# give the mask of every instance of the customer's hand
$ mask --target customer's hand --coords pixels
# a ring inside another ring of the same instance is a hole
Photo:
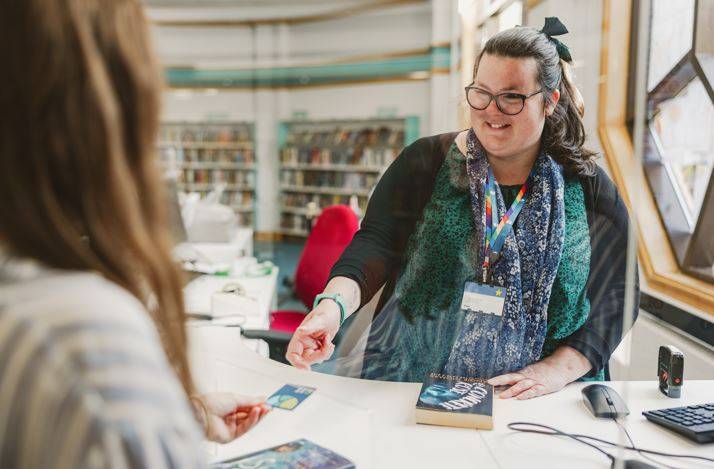
[[[499,397],[504,399],[514,397],[520,400],[528,399],[558,391],[571,382],[581,377],[591,369],[590,363],[583,355],[571,347],[567,346],[561,346],[551,355],[544,359],[530,365],[517,372],[501,375],[490,379],[487,383],[497,386],[510,386],[506,390],[500,393]]]
[[[306,317],[293,335],[287,349],[286,358],[296,368],[309,370],[311,365],[327,360],[335,350],[332,341],[338,331],[340,323],[340,313],[339,306],[332,300],[323,300]]]
[[[262,399],[246,397],[238,394],[230,393],[210,393],[190,398],[192,403],[204,427],[206,438],[212,441],[220,443],[227,443],[239,437],[255,426],[260,419],[270,411],[270,407]]]

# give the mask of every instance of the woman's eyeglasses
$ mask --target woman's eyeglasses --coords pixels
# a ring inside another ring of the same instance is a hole
[[[467,101],[471,107],[477,110],[484,110],[489,106],[492,100],[495,100],[497,106],[500,111],[507,115],[518,115],[523,109],[525,104],[525,100],[544,91],[542,88],[537,91],[527,95],[511,92],[507,92],[494,95],[480,88],[470,85],[465,88]]]

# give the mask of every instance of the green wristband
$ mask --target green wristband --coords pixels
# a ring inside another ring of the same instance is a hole
[[[339,293],[333,294],[326,294],[318,294],[315,298],[313,305],[313,309],[315,309],[321,300],[326,299],[332,299],[338,305],[340,312],[340,327],[345,319],[346,309],[344,303],[340,294]]]

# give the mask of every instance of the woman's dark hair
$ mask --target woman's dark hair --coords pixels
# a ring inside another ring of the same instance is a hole
[[[530,27],[516,27],[501,32],[489,39],[476,59],[474,70],[474,77],[483,54],[513,58],[534,58],[537,65],[537,80],[544,91],[545,100],[552,101],[551,94],[557,88],[560,92],[560,98],[552,114],[546,117],[542,137],[542,144],[544,151],[563,167],[566,174],[591,176],[595,174],[595,163],[592,159],[597,153],[584,147],[585,139],[585,132],[582,120],[584,105],[582,97],[572,80],[570,64],[560,58],[554,43],[542,32]]]

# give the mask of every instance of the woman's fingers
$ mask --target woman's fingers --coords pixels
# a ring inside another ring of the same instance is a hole
[[[503,375],[497,376],[488,380],[488,383],[494,386],[500,386],[512,384],[516,383],[524,379],[526,377],[519,373],[508,373]]]
[[[289,362],[294,366],[299,369],[305,369],[310,370],[310,365],[303,358],[305,351],[304,343],[301,339],[296,332],[290,342],[287,350],[286,357]]]
[[[295,367],[299,369],[306,370],[310,370],[310,364],[302,360],[302,355],[298,353],[294,352],[288,352],[286,355],[287,360]]]
[[[208,439],[215,442],[222,443],[226,443],[231,441],[235,438],[234,433],[234,420],[227,418],[222,418],[216,415],[211,415],[210,418],[209,431],[207,434]]]
[[[207,434],[207,438],[212,441],[222,443],[227,443],[242,435],[255,425],[266,414],[270,411],[270,408],[261,401],[249,407],[239,407],[230,413],[226,414],[221,414],[214,412],[209,413],[208,417]],[[253,399],[240,396],[240,400],[251,400]],[[224,393],[218,397],[222,397],[229,393]]]
[[[316,320],[312,321],[308,320],[306,325],[301,325],[295,332],[290,342],[286,356],[289,362],[297,368],[309,370],[312,364],[323,361],[331,356],[334,346],[331,342],[331,336],[321,327],[315,327],[322,321]]]
[[[330,341],[326,341],[321,348],[313,352],[311,352],[309,358],[311,363],[320,363],[330,358],[335,348],[334,344]]]
[[[524,378],[506,390],[502,392],[499,396],[500,398],[505,399],[510,398],[519,394],[524,391],[529,389],[537,383],[533,380],[529,378]]]
[[[541,384],[537,384],[528,389],[514,397],[519,400],[524,400],[540,396],[546,393],[546,387]]]
[[[259,420],[261,416],[261,412],[259,408],[255,407],[251,412],[248,417],[241,422],[238,427],[240,433],[236,432],[236,436],[240,436],[249,430],[256,425]]]

